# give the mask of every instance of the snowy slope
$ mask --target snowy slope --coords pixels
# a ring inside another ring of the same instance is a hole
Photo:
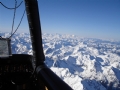
[[[44,33],[46,34],[43,34],[43,43],[44,51],[46,58],[45,64],[53,71],[62,79],[67,83],[75,90],[120,90],[120,41],[114,41],[97,39],[89,38],[80,38],[76,36],[72,35],[49,34],[48,34]],[[30,39],[29,34],[23,33],[17,33],[12,39],[12,52],[15,53],[21,54],[22,53],[28,54],[32,54],[32,48]],[[0,35],[4,37],[8,37],[9,35],[9,33],[0,33]]]

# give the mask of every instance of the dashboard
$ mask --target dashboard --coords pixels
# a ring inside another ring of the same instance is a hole
[[[33,68],[33,57],[31,55],[21,54],[12,54],[14,55],[4,58],[0,58],[0,89],[4,87],[5,88],[9,88],[9,90],[11,86],[18,85],[22,85],[26,83],[29,83],[33,76],[34,71]]]

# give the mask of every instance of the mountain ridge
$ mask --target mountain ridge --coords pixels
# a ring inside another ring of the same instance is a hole
[[[52,34],[44,34],[42,35],[43,39],[43,46],[46,59],[45,64],[63,80],[68,84],[75,90],[120,90],[120,42],[118,41],[111,41],[98,39],[88,38],[81,38],[74,35],[70,35]],[[17,33],[12,37],[12,41],[11,42],[13,54],[28,54],[32,55],[32,47],[30,38],[29,34],[25,33]],[[3,37],[7,37],[11,34],[7,33],[0,33],[1,36]]]

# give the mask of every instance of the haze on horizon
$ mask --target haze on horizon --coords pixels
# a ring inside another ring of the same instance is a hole
[[[53,33],[68,34],[72,34],[77,35],[83,37],[97,38],[110,39],[120,40],[120,34],[119,36],[120,30],[120,0],[38,0],[39,9],[41,25],[43,34],[44,33]],[[0,31],[6,32],[10,32],[12,27],[13,11],[14,10],[9,10],[5,9],[0,3],[0,12]],[[17,26],[19,22],[25,8],[24,3],[17,9],[16,15],[15,24],[14,30]],[[29,32],[28,24],[26,15],[25,15],[20,27],[18,30],[18,32]],[[14,7],[14,0],[9,0],[11,1],[5,0],[0,0],[2,3],[9,7]],[[19,5],[22,0],[17,0]]]

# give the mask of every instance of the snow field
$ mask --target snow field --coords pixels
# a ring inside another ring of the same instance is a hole
[[[87,38],[80,38],[74,35],[68,35],[52,34],[48,34],[44,33],[43,36],[43,46],[46,59],[45,63],[46,63],[47,66],[63,80],[68,84],[75,90],[120,90],[120,41],[114,41],[97,39]],[[13,36],[11,44],[12,46],[12,52],[15,54],[31,54],[32,56],[32,48],[29,34],[25,33],[18,33]],[[0,35],[4,37],[7,37],[11,34],[7,33],[0,33]]]

